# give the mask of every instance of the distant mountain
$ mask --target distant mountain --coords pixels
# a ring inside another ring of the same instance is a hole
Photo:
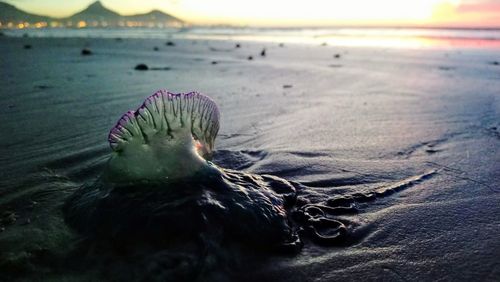
[[[14,23],[28,22],[31,23],[42,22],[46,22],[52,20],[52,18],[44,16],[37,15],[25,12],[19,9],[12,5],[0,1],[0,22],[5,23],[11,22]]]
[[[19,23],[27,22],[32,24],[42,22],[59,23],[54,26],[84,27],[89,26],[97,27],[98,26],[123,27],[127,26],[131,27],[146,26],[152,27],[153,26],[159,27],[168,26],[181,26],[185,23],[177,18],[158,10],[154,10],[148,13],[128,16],[123,16],[103,6],[100,1],[96,1],[83,10],[69,17],[59,19],[31,14],[18,9],[14,6],[0,1],[0,22],[3,25],[10,23],[15,26]]]
[[[140,14],[128,16],[125,17],[126,19],[131,21],[146,22],[169,22],[169,21],[182,23],[183,21],[177,18],[158,10],[154,10],[152,11],[144,14]]]
[[[82,21],[96,21],[100,22],[105,21],[109,22],[109,21],[113,22],[121,20],[122,16],[119,14],[103,6],[100,1],[96,1],[90,5],[85,9],[63,20],[77,21],[75,22]]]

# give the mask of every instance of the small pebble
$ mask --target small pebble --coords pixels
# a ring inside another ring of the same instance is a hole
[[[334,58],[338,59],[342,56],[340,54],[336,54],[335,53]]]
[[[155,51],[159,51],[159,48],[155,46],[153,49]]]
[[[168,46],[175,46],[175,43],[171,41],[168,41],[168,43],[167,41],[165,45]]]
[[[235,48],[241,48],[241,47],[240,43],[236,43]]]
[[[294,86],[292,85],[283,85],[283,89],[284,87],[285,89],[287,88],[291,88]]]
[[[249,60],[253,60],[253,56],[248,56],[247,60],[248,59]]]
[[[92,55],[92,51],[90,49],[86,48],[85,48],[81,50],[81,55],[85,56]]]
[[[145,71],[149,69],[149,67],[145,64],[138,64],[134,69],[136,70]]]
[[[212,61],[211,64],[214,65],[218,64],[218,62],[216,61]]]
[[[27,44],[23,46],[25,50],[26,49],[31,49],[32,47],[32,45],[28,44]]]
[[[267,56],[266,55],[266,49],[265,48],[261,51],[260,55],[263,57]]]

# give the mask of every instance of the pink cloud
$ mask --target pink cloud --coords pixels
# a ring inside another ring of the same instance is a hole
[[[458,7],[456,11],[459,13],[477,13],[494,14],[492,13],[500,14],[500,3],[497,1],[484,1],[486,2],[472,3],[466,3],[462,4]]]

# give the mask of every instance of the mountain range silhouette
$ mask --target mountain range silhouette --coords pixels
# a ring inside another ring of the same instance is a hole
[[[83,10],[68,17],[60,18],[56,18],[29,13],[21,10],[12,5],[8,4],[4,2],[0,2],[0,22],[3,26],[9,23],[16,25],[20,23],[31,23],[31,24],[43,22],[58,22],[62,25],[67,25],[71,26],[80,23],[80,27],[87,25],[102,26],[131,26],[142,26],[146,25],[155,26],[159,24],[174,25],[183,25],[184,21],[171,15],[158,10],[153,10],[147,13],[124,16],[103,6],[100,1],[96,1]]]

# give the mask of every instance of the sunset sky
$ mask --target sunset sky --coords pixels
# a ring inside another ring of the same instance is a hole
[[[472,27],[500,27],[500,0],[325,0],[216,0],[102,0],[103,5],[122,14],[130,14],[147,12],[153,9],[158,9],[171,14],[191,23],[198,24],[223,24],[257,26],[311,26],[346,25],[397,25],[449,26]],[[81,10],[94,1],[90,0],[8,0],[7,2],[29,12],[59,17],[67,16]]]

